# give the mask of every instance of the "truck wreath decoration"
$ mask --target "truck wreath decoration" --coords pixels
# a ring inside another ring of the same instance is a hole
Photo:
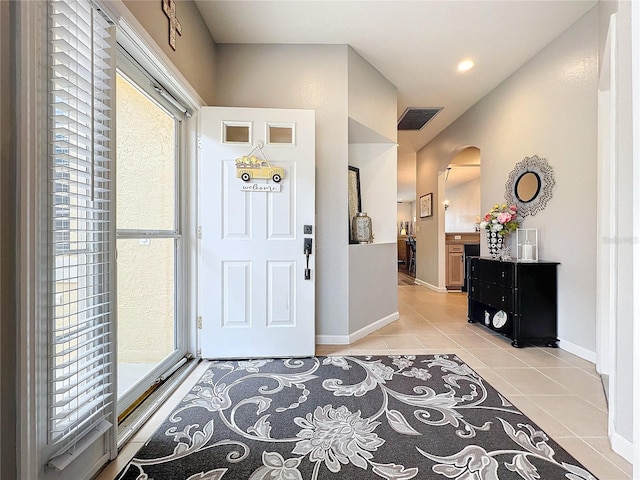
[[[244,182],[248,182],[254,179],[270,179],[277,183],[279,183],[285,176],[285,168],[272,166],[267,159],[261,160],[254,155],[245,155],[235,160],[236,166],[236,174],[237,178],[241,178]]]

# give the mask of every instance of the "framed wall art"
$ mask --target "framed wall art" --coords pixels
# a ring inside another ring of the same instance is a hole
[[[357,213],[362,211],[360,187],[360,178],[359,169],[355,167],[349,166],[348,169],[348,196],[349,202],[348,206],[349,210],[349,237],[350,243],[356,243],[352,237],[352,222]]]
[[[420,197],[419,208],[420,218],[431,217],[433,214],[432,208],[433,200],[433,193],[429,193]]]

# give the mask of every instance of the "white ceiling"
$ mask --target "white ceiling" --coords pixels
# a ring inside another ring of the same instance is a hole
[[[338,1],[312,0],[242,1],[195,0],[217,43],[298,44],[349,44],[398,88],[398,117],[409,107],[445,107],[421,132],[399,132],[398,199],[409,201],[415,200],[415,153],[475,103],[494,88],[596,4],[597,0],[520,0],[430,1],[378,0],[368,1],[346,0]],[[457,63],[466,58],[474,59],[476,67],[465,74],[456,72]]]

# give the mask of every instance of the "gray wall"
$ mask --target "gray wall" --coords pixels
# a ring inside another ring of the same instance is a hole
[[[217,81],[216,104],[221,106],[312,109],[316,110],[316,287],[316,335],[348,335],[348,270],[347,174],[348,157],[347,46],[299,45],[239,45],[217,44]]]
[[[16,477],[16,368],[17,353],[16,348],[16,243],[16,194],[15,113],[15,84],[14,80],[15,68],[13,51],[15,47],[15,22],[10,21],[11,10],[15,6],[14,2],[2,0],[0,4],[0,80],[0,433],[0,478],[12,479]]]
[[[444,218],[441,223],[439,217],[442,212],[437,208],[444,200],[438,191],[439,175],[439,160],[450,154],[448,152],[438,155],[427,154],[427,149],[432,149],[440,137],[437,138],[418,153],[416,164],[416,278],[435,287],[444,286],[439,284],[439,251],[444,240],[444,235],[439,231],[440,225],[444,226]],[[433,216],[420,218],[420,198],[429,193],[433,193],[432,204]]]
[[[216,70],[215,59],[215,44],[209,31],[195,3],[191,0],[180,0],[176,2],[176,18],[180,21],[182,28],[182,35],[176,34],[176,50],[174,51],[169,44],[168,18],[164,14],[161,1],[137,0],[123,0],[127,7],[166,55],[208,105],[215,105],[215,74]]]
[[[551,200],[544,211],[526,219],[522,227],[539,229],[541,260],[559,261],[559,336],[568,346],[595,360],[596,221],[597,121],[598,48],[598,9],[594,8],[464,114],[418,153],[417,182],[417,196],[434,191],[434,206],[445,200],[437,196],[435,173],[444,169],[460,147],[472,145],[480,148],[482,160],[481,187],[481,208],[484,213],[494,204],[503,201],[506,179],[516,163],[533,154],[546,158],[554,169],[556,183]],[[420,221],[417,277],[431,283],[439,278],[432,246],[441,243],[436,218]],[[443,213],[437,208],[435,215]]]
[[[351,47],[348,47],[348,111],[349,117],[368,127],[393,143],[397,141],[397,88]]]

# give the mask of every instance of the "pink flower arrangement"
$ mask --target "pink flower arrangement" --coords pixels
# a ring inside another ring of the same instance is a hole
[[[504,237],[518,228],[521,220],[517,216],[517,207],[514,205],[508,206],[505,204],[496,204],[490,211],[485,214],[484,219],[480,224],[480,227],[490,232],[496,232]]]

